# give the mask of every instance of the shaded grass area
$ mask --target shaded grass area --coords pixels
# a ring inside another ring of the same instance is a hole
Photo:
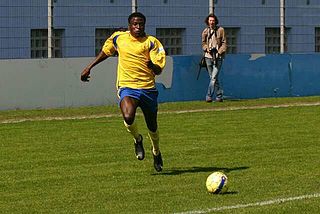
[[[301,107],[250,109],[233,111],[201,112],[178,114],[159,114],[159,129],[161,136],[161,146],[164,162],[164,171],[157,174],[153,168],[149,142],[143,118],[139,115],[137,119],[141,131],[145,138],[146,160],[138,161],[134,156],[133,141],[124,129],[121,117],[113,117],[93,119],[50,121],[31,121],[8,124],[0,124],[0,143],[1,147],[0,164],[0,210],[4,213],[169,213],[200,210],[217,207],[248,203],[309,194],[318,193],[320,188],[319,176],[320,138],[319,126],[320,122],[320,106],[307,106]],[[310,199],[266,206],[224,211],[226,213],[318,213],[320,198]],[[277,100],[272,99],[241,101],[229,101],[222,103],[208,104],[201,102],[167,103],[160,106],[161,110],[171,111],[187,109],[235,105],[246,106],[293,102],[285,99]],[[206,178],[212,171],[224,171],[229,179],[229,191],[223,195],[211,195],[206,192],[205,185]],[[88,108],[78,109],[26,111],[31,113],[27,116],[45,117],[60,114],[69,116],[86,114]],[[12,117],[11,113],[17,117],[23,117],[23,113],[16,111],[1,113],[7,118]],[[94,112],[107,111],[104,107],[90,107]],[[315,102],[314,98],[300,99],[294,102]],[[110,113],[118,109],[110,107]]]

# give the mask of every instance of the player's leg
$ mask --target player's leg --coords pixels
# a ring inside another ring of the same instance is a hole
[[[157,121],[158,103],[157,104],[158,91],[155,89],[149,89],[145,90],[142,90],[142,95],[140,99],[140,105],[142,112],[143,112],[146,124],[149,131],[149,137],[150,137],[153,148],[153,152],[156,156],[159,152],[159,142],[158,125]]]
[[[143,139],[141,134],[140,134],[138,130],[137,123],[135,122],[135,118],[136,110],[140,102],[136,99],[128,96],[125,96],[121,97],[121,92],[120,94],[121,99],[120,103],[120,107],[124,121],[124,124],[127,129],[127,130],[134,138],[135,153],[137,158],[140,160],[143,160],[145,154],[143,146]]]
[[[153,154],[156,155],[158,154],[160,150],[159,145],[159,135],[157,121],[157,112],[153,112],[147,109],[144,109],[142,110],[144,115],[145,121],[147,125],[148,130],[148,134],[150,138],[151,141]]]
[[[157,112],[151,111],[148,109],[142,109],[148,129],[148,135],[151,141],[152,147],[152,153],[154,161],[154,167],[158,173],[159,172],[162,171],[163,167],[163,163],[162,156],[160,151],[159,140],[159,135],[157,121]]]
[[[139,134],[137,126],[135,122],[135,118],[136,110],[138,106],[139,101],[133,98],[126,96],[121,100],[120,105],[120,107],[124,121],[124,123],[127,128],[129,133],[132,134],[135,139],[137,139],[139,138]]]
[[[147,125],[148,131],[148,135],[151,141],[152,147],[152,152],[154,160],[154,167],[158,172],[162,171],[163,165],[162,157],[161,155],[159,143],[159,136],[157,118],[158,106],[157,101],[158,93],[156,89],[153,89],[149,90],[144,90],[144,95],[140,101],[141,101],[141,108],[144,115],[145,121]]]

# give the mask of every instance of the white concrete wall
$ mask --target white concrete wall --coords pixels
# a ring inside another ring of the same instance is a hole
[[[11,60],[0,60],[0,110],[19,109],[37,109],[86,106],[107,105],[116,104],[118,101],[115,83],[116,79],[117,57],[112,57],[98,65],[93,69],[90,82],[86,83],[80,81],[80,74],[85,66],[94,59],[92,58],[75,58],[53,59]],[[157,82],[163,83],[166,87],[170,88],[172,81],[173,62],[171,57],[167,57],[167,65],[162,75],[157,78]]]

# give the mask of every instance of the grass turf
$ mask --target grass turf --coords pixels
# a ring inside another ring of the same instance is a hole
[[[319,118],[320,106],[301,106],[282,108],[242,109],[236,110],[204,111],[208,109],[250,106],[268,106],[292,103],[315,103],[319,101],[319,97],[295,98],[230,101],[222,103],[208,104],[201,102],[168,103],[160,105],[159,127],[164,164],[164,172],[156,173],[152,166],[152,159],[149,140],[145,137],[146,160],[140,161],[135,159],[131,137],[125,132],[117,107],[97,107],[70,109],[19,111],[0,111],[0,120],[28,118],[32,120],[24,122],[0,124],[1,139],[0,172],[0,210],[4,213],[168,213],[203,210],[219,207],[236,205],[311,194],[320,192],[319,170],[320,143]],[[316,213],[319,209],[319,198],[287,202],[285,203],[221,211],[231,213]],[[206,192],[205,185],[206,178],[211,172],[220,170],[226,173],[229,179],[229,192],[223,195],[211,195]],[[64,117],[90,115],[90,112],[97,115],[110,113],[110,117],[85,119],[37,120],[55,116]],[[147,131],[142,117],[140,113],[137,118],[142,134],[146,137]],[[200,109],[199,112],[174,113],[176,110]]]

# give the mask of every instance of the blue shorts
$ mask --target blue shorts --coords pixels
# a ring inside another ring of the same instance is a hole
[[[123,98],[127,96],[135,99],[139,101],[139,105],[140,107],[143,111],[145,110],[155,112],[157,112],[158,108],[158,102],[157,100],[158,96],[158,92],[156,88],[148,89],[135,89],[124,87],[125,88],[120,88],[118,93],[120,98],[119,105]]]

